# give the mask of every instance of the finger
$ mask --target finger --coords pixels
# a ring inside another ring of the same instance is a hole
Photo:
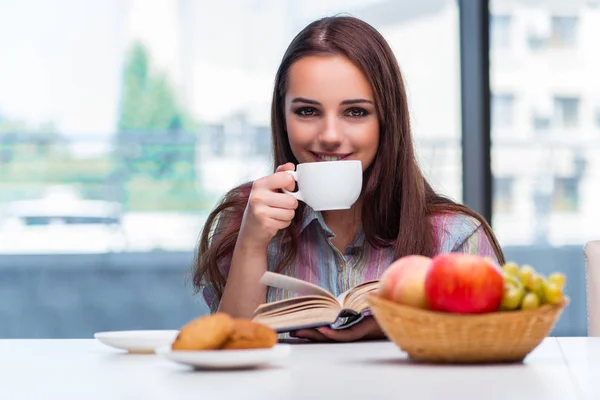
[[[287,222],[292,220],[295,215],[295,210],[271,207],[263,214],[274,220]]]
[[[283,172],[276,172],[276,173],[259,179],[254,182],[253,188],[262,188],[267,189],[272,191],[284,188],[287,188],[293,190],[295,186],[295,180],[289,173]]]
[[[295,337],[299,338],[306,339],[317,342],[330,342],[333,341],[321,333],[317,330],[313,329],[303,329],[295,332]]]
[[[295,166],[293,163],[289,162],[288,163],[281,165],[277,167],[276,172],[280,172],[288,170],[295,170]]]
[[[288,220],[285,220],[271,219],[271,226],[279,231],[287,228],[291,225],[292,221],[292,219]]]
[[[322,328],[318,328],[319,333],[320,333],[329,339],[333,341],[340,342],[349,342],[358,340],[362,338],[362,337],[358,331],[352,328],[347,329],[339,331],[333,330],[329,328],[324,327]]]
[[[298,200],[292,196],[287,194],[272,192],[265,189],[259,189],[252,193],[249,201],[252,206],[257,208],[257,210],[262,210],[267,214],[266,208],[275,208],[295,211],[298,206]]]
[[[295,170],[295,166],[291,163],[286,163],[288,164],[283,165],[277,173],[283,173],[289,175],[284,171],[293,171]],[[284,188],[288,190],[289,191],[294,191],[296,188],[296,183],[295,178],[294,180],[292,176],[292,179]]]
[[[373,318],[368,318],[363,321],[345,330],[334,330],[328,327],[322,327],[318,328],[319,332],[331,339],[335,341],[344,342],[354,341],[366,338],[371,334],[374,334],[377,330],[378,326],[376,322]]]
[[[284,193],[268,192],[264,194],[264,203],[271,207],[273,207],[290,210],[295,210],[298,205],[298,200],[294,197]]]
[[[289,190],[287,191],[294,192],[296,189],[296,184],[295,179],[294,181],[284,187],[284,189]]]

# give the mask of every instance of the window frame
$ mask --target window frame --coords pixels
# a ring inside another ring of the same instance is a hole
[[[483,216],[492,225],[492,190],[491,149],[490,70],[489,52],[490,44],[490,13],[488,1],[457,0],[459,11],[459,31],[461,83],[462,161],[463,203]]]

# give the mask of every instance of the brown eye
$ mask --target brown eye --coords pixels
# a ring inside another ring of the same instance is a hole
[[[297,115],[305,117],[311,117],[316,115],[317,111],[317,110],[311,107],[304,107],[297,109],[295,112]]]
[[[368,113],[365,109],[359,108],[352,108],[347,111],[347,115],[351,117],[363,117],[367,115],[368,115]]]

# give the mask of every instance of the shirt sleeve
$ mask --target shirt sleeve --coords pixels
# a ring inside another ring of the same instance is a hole
[[[218,296],[214,285],[207,281],[202,282],[202,296],[211,313],[215,313],[217,310],[221,300]],[[282,246],[279,235],[276,235],[270,242],[267,249],[267,269],[270,271],[276,271],[276,269],[279,264],[279,259],[278,257],[281,246]],[[218,268],[222,276],[226,279],[229,273],[233,256],[233,252],[232,252],[218,261]],[[211,243],[219,239],[223,233],[229,220],[230,219],[221,218],[217,223],[211,239]],[[272,289],[273,288],[268,288],[268,294]]]
[[[437,233],[439,245],[438,249],[438,253],[445,253],[452,252],[478,255],[491,258],[498,262],[494,249],[480,221],[470,216],[459,214],[447,214],[437,216],[434,223]]]
[[[496,255],[493,247],[481,224],[463,241],[458,243],[453,251],[458,253],[473,254],[483,256],[491,257],[494,261],[499,262]]]

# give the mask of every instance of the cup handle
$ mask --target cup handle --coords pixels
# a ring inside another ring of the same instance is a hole
[[[298,200],[300,201],[304,201],[304,200],[301,194],[300,190],[299,190],[295,192],[291,192],[285,189],[285,188],[281,188],[283,192],[290,195],[294,197]],[[298,176],[296,171],[290,170],[286,170],[285,172],[289,173],[293,177],[296,182],[298,182]]]

